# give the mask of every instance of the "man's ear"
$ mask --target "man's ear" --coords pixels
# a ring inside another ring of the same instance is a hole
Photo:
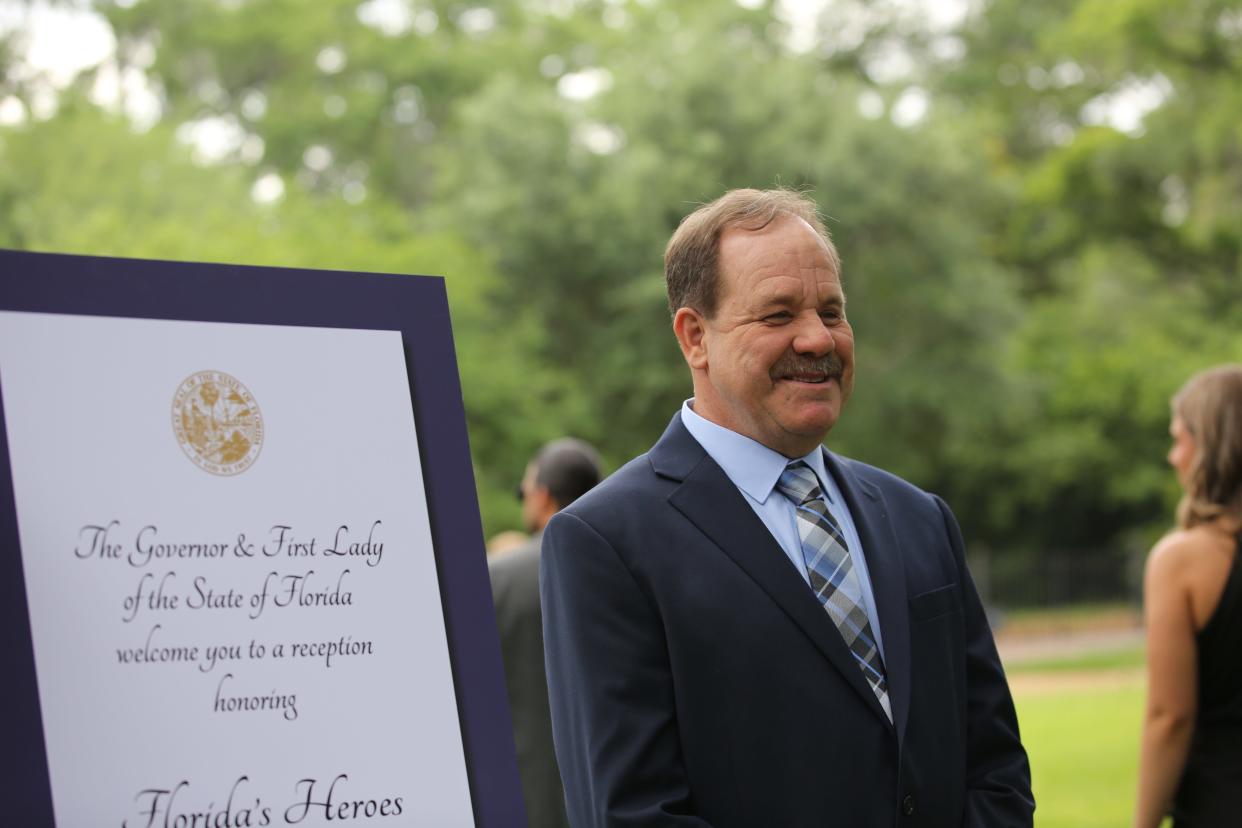
[[[676,311],[673,320],[673,329],[687,363],[694,370],[705,370],[708,363],[706,339],[706,320],[696,309],[683,306]]]

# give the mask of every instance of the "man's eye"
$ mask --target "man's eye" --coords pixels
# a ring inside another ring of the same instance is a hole
[[[765,321],[777,323],[789,321],[792,317],[790,313],[786,311],[775,312],[764,317]]]
[[[836,309],[827,310],[821,311],[820,315],[823,320],[827,322],[834,322],[842,320],[844,317],[843,311]]]

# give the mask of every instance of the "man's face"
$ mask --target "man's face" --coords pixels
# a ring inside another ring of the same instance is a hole
[[[853,332],[845,316],[845,296],[824,243],[805,221],[786,214],[759,231],[730,228],[721,236],[719,298],[713,319],[702,319],[702,362],[695,372],[695,409],[701,416],[749,437],[789,457],[802,456],[820,444],[837,419],[853,385]]]
[[[536,500],[536,470],[533,463],[527,466],[520,484],[523,524],[528,532],[538,530],[535,498]]]
[[[538,469],[533,462],[527,465],[520,487],[522,495],[522,513],[524,525],[527,531],[532,533],[542,530],[556,509],[549,492],[547,488],[537,483]]]

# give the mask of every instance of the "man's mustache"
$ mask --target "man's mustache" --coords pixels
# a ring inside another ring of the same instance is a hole
[[[827,354],[821,357],[812,357],[788,351],[769,369],[772,380],[797,374],[810,374],[821,373],[830,378],[840,379],[844,369],[843,362],[835,352]]]

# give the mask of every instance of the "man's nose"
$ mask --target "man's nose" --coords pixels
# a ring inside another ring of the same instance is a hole
[[[817,312],[810,312],[799,316],[794,340],[792,344],[793,349],[796,353],[818,356],[822,356],[834,350],[835,345],[831,332]]]

